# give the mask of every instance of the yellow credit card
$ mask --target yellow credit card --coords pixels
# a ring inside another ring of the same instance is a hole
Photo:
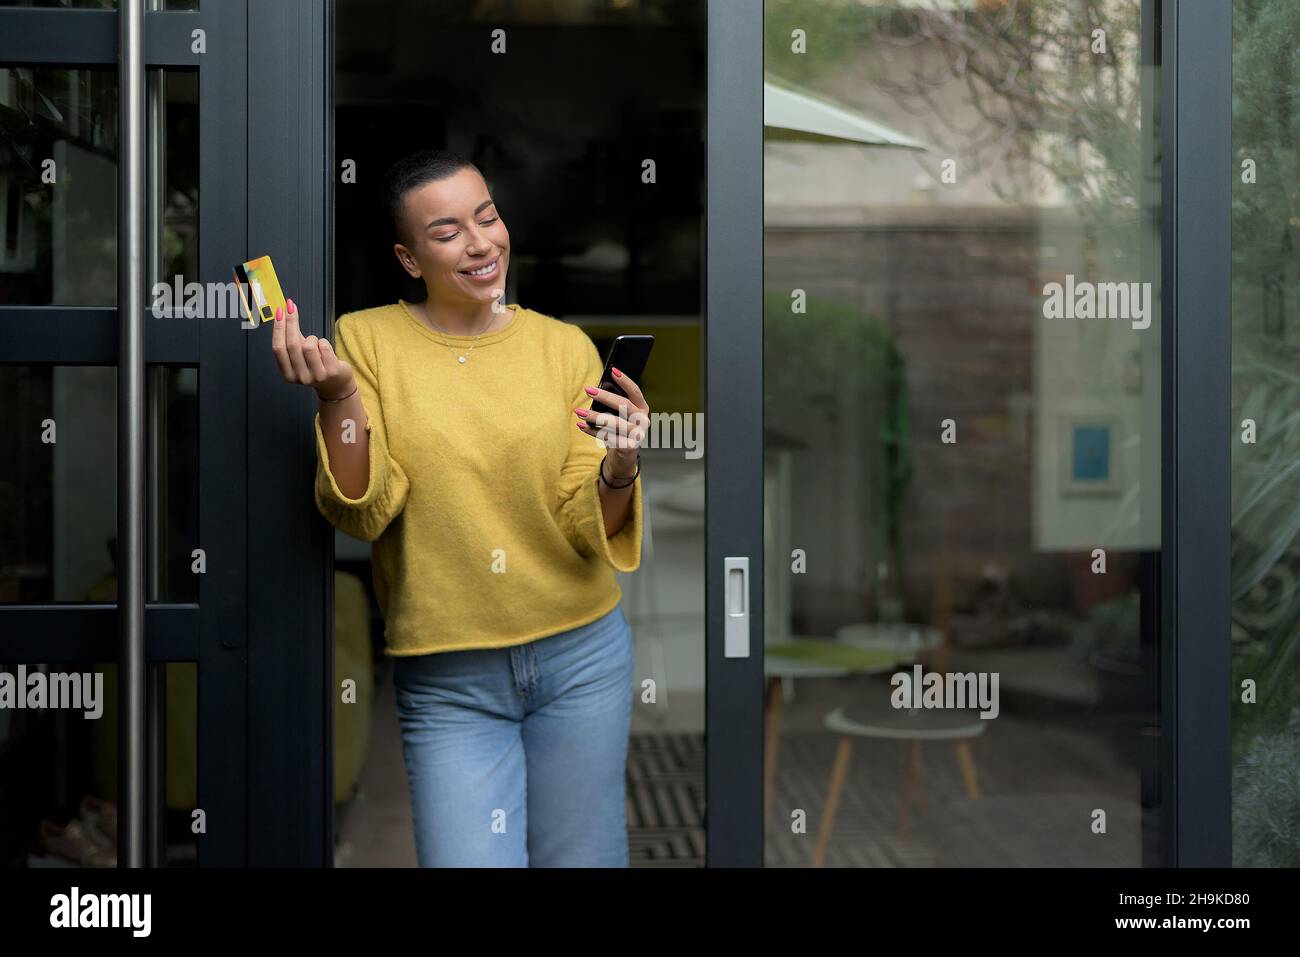
[[[274,319],[277,310],[284,307],[286,302],[270,257],[263,256],[235,266],[234,271],[246,320],[250,322],[260,323]]]

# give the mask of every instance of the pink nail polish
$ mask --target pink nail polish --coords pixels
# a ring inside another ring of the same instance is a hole
[[[578,409],[575,410],[576,414],[584,418],[589,414],[586,410]]]
[[[593,396],[597,394],[598,390],[590,387],[584,387],[587,393]]]
[[[615,376],[621,377],[622,375],[621,371],[616,368],[617,367],[612,367],[612,371]]]

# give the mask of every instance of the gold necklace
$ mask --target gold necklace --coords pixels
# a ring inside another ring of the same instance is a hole
[[[491,326],[496,318],[494,314],[484,328],[474,339],[468,350],[457,357],[460,364],[465,363],[469,355],[477,344],[479,338],[483,336]],[[450,336],[451,335],[433,322],[429,313],[426,302],[420,305],[426,320],[435,330],[445,335]],[[448,344],[449,349],[454,356],[457,351]]]

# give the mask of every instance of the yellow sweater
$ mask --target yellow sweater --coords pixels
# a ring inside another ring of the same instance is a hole
[[[423,324],[401,300],[394,304],[349,313],[336,320],[334,351],[352,366],[369,420],[369,485],[360,499],[342,494],[330,469],[319,413],[314,417],[318,459],[314,495],[320,512],[343,532],[371,543],[374,585],[385,622],[386,655],[398,656],[517,645],[589,623],[613,609],[623,596],[614,571],[633,572],[639,567],[642,533],[641,478],[634,483],[630,517],[617,534],[606,537],[596,472],[606,451],[594,437],[578,430],[573,409],[591,407],[584,385],[598,386],[603,364],[592,341],[580,327],[513,304],[514,318],[501,329],[481,337],[462,365],[457,359],[474,337],[442,335]]]

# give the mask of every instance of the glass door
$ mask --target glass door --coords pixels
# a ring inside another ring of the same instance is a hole
[[[143,801],[144,862],[158,867],[244,863],[244,532],[242,495],[228,475],[244,475],[244,371],[239,318],[207,312],[243,250],[243,166],[225,158],[244,153],[244,3],[156,2],[146,18],[144,149],[147,249],[143,325],[143,383],[144,515],[124,508],[118,484],[125,436],[120,428],[118,187],[122,146],[119,118],[118,11],[113,0],[70,5],[0,3],[0,395],[5,407],[6,470],[0,515],[0,681],[11,696],[0,710],[0,865],[108,867],[123,864],[124,810]],[[144,527],[144,683],[122,704],[118,545],[127,522]],[[122,723],[129,709],[143,711],[144,748],[139,760],[121,760]]]
[[[1158,4],[1132,1],[858,5],[766,0],[764,24],[763,260],[764,862],[771,866],[1135,866],[1163,860],[1160,586],[1162,449],[1160,70]]]

